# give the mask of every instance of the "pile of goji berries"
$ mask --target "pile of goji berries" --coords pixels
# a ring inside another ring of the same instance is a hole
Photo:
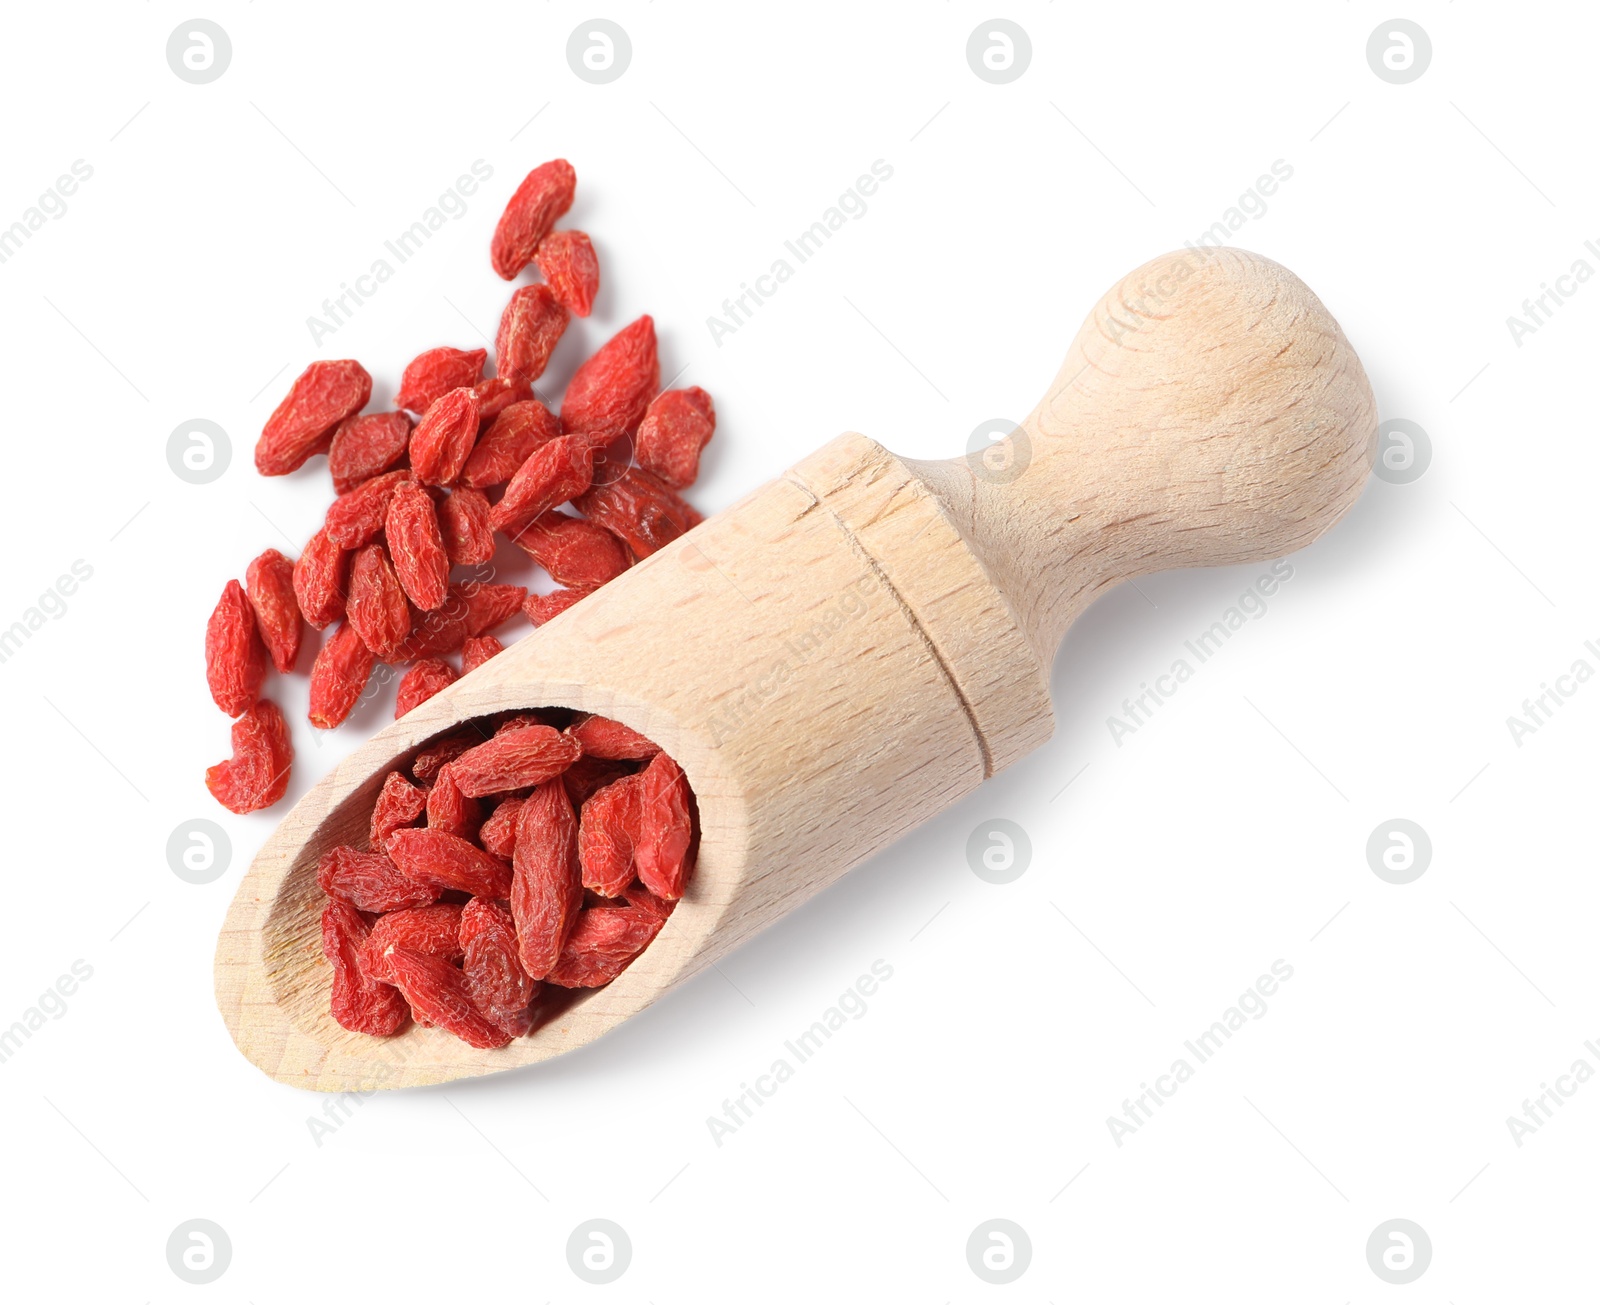
[[[696,836],[694,803],[681,768],[645,737],[607,718],[547,710],[482,721],[429,743],[412,761],[408,773],[389,773],[373,808],[368,850],[342,845],[322,855],[317,882],[330,899],[321,918],[323,951],[332,969],[331,1014],[346,1029],[381,1036],[397,1033],[411,1019],[443,1028],[476,1048],[499,1048],[539,1023],[545,985],[568,990],[610,983],[655,937],[682,895],[693,866]]]
[[[287,790],[293,748],[278,706],[261,696],[268,660],[281,675],[294,671],[306,625],[327,633],[311,669],[309,718],[319,728],[336,728],[360,700],[379,664],[406,668],[398,688],[397,718],[504,648],[495,632],[520,611],[535,625],[548,621],[701,520],[677,492],[692,483],[716,422],[710,397],[698,387],[661,392],[653,320],[642,315],[579,366],[554,412],[533,391],[572,315],[589,315],[600,274],[593,245],[582,231],[552,229],[572,205],[576,174],[564,159],[534,168],[512,196],[493,234],[491,264],[508,281],[533,264],[544,280],[518,287],[504,310],[495,342],[496,376],[484,378],[485,349],[430,348],[406,365],[392,411],[364,413],[373,379],[359,362],[315,361],[301,374],[265,425],[254,454],[262,475],[285,475],[325,452],[336,500],[295,562],[270,548],[249,564],[244,585],[230,580],[206,628],[206,668],[213,699],[234,720],[232,757],[207,770],[207,787],[230,810],[243,814],[276,803]],[[519,546],[561,586],[547,594],[451,573],[491,563],[501,534]],[[460,653],[460,672],[445,657]]]

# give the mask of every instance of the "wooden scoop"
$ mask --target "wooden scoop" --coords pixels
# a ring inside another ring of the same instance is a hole
[[[1067,626],[1095,597],[1118,582],[1165,568],[1242,563],[1284,555],[1315,540],[1357,500],[1376,452],[1375,404],[1361,364],[1334,319],[1300,279],[1275,263],[1243,251],[1184,251],[1159,258],[1127,276],[1091,311],[1046,397],[1015,433],[981,452],[944,462],[903,461],[862,435],[844,434],[373,737],[308,792],[262,849],[240,887],[219,939],[214,975],[219,1009],[242,1052],[276,1080],[326,1091],[411,1086],[497,1072],[558,1055],[592,1041],[1045,741],[1053,731],[1048,669]],[[614,718],[657,741],[683,766],[698,801],[703,840],[688,893],[653,944],[611,985],[587,994],[503,1050],[476,1051],[442,1030],[416,1027],[388,1040],[343,1031],[328,1014],[330,977],[320,950],[317,858],[334,844],[365,845],[370,812],[383,778],[433,738],[486,713],[560,705]]]

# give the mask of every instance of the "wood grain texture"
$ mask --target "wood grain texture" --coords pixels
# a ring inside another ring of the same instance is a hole
[[[537,631],[359,747],[291,811],[243,880],[218,942],[215,976],[218,1006],[241,1051],[277,1080],[322,1091],[406,1086],[494,1072],[555,1056],[593,1040],[1043,742],[1052,731],[1048,668],[1069,621],[1107,586],[1152,570],[1268,558],[1307,544],[1348,510],[1363,485],[1376,446],[1374,403],[1360,364],[1331,317],[1304,285],[1275,263],[1237,251],[1183,252],[1147,264],[1114,288],[1089,316],[1045,400],[992,458],[908,463],[860,435],[844,435]],[[616,980],[504,1049],[480,1053],[439,1030],[415,1028],[386,1041],[346,1032],[332,1022],[318,932],[317,857],[341,841],[364,845],[369,811],[383,778],[431,738],[493,711],[554,705],[609,715],[654,739],[682,764],[699,802],[703,844],[688,894],[653,945]]]

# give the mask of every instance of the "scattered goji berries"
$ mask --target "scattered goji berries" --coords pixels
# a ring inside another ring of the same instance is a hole
[[[266,652],[259,633],[255,611],[244,587],[236,580],[229,580],[207,624],[205,644],[207,681],[214,701],[229,717],[238,717],[257,701],[266,674]]]
[[[461,350],[446,346],[427,350],[406,365],[395,401],[396,409],[406,409],[419,414],[426,413],[435,402],[449,392],[462,387],[476,387],[480,382],[487,354],[485,349]]]
[[[512,197],[498,222],[491,244],[491,259],[495,272],[506,280],[513,280],[535,255],[540,243],[572,205],[575,189],[575,171],[565,159],[556,159],[541,165],[528,174]]]
[[[283,475],[298,469],[314,453],[326,449],[336,427],[344,418],[360,411],[371,397],[372,377],[360,363],[352,360],[314,362],[295,380],[288,394],[267,420],[254,452],[257,469],[263,476]]]
[[[600,447],[636,429],[659,385],[659,367],[653,319],[646,314],[618,333],[580,367],[567,387],[560,413],[565,431],[583,435],[593,446]]]
[[[566,230],[551,233],[538,245],[535,260],[539,271],[562,305],[576,316],[585,317],[589,315],[599,284],[599,266],[590,238],[582,231]]]
[[[671,488],[681,489],[697,479],[700,455],[715,431],[715,410],[710,396],[699,387],[662,392],[651,401],[638,428],[635,451],[639,464]]]
[[[264,808],[279,800],[287,789],[293,751],[286,722],[277,706],[269,700],[261,699],[232,725],[233,757],[209,768],[206,773],[206,787],[223,806],[238,815]]]

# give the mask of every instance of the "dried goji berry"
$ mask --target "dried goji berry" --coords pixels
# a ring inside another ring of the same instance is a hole
[[[632,775],[618,780],[594,793],[583,805],[580,814],[579,853],[583,884],[609,897],[619,896],[634,878],[634,846],[639,833],[641,775]]]
[[[452,765],[446,765],[439,772],[427,795],[426,809],[428,829],[453,834],[464,839],[472,839],[476,837],[483,818],[482,805],[474,798],[464,795],[454,779]]]
[[[565,159],[556,159],[540,165],[530,172],[518,187],[498,221],[491,243],[491,262],[497,274],[507,281],[514,279],[529,262],[558,219],[570,209],[575,190],[575,171]]]
[[[413,480],[397,484],[390,502],[384,528],[396,574],[408,597],[422,611],[432,611],[444,602],[449,586],[449,563],[433,502],[425,490]]]
[[[480,435],[508,407],[515,403],[533,398],[531,386],[524,378],[496,377],[483,380],[474,387],[474,393],[478,403],[480,418]]]
[[[673,911],[677,905],[677,901],[667,901],[656,896],[641,884],[636,881],[624,890],[622,897],[629,905],[664,921]]]
[[[524,587],[506,584],[468,582],[460,587],[467,609],[467,635],[474,637],[488,633],[501,625],[520,610],[527,591]]]
[[[648,472],[633,466],[607,484],[598,484],[573,502],[577,509],[625,541],[637,557],[642,559],[677,538],[702,520],[700,514],[672,490]]]
[[[293,752],[288,729],[281,712],[271,700],[261,699],[233,724],[231,731],[233,757],[207,769],[206,784],[212,795],[225,807],[239,815],[269,806],[281,798],[287,789]]]
[[[334,728],[344,720],[360,698],[370,676],[375,662],[373,653],[352,624],[347,620],[341,623],[319,651],[310,676],[308,716],[312,724],[320,728]]]
[[[552,231],[539,245],[535,254],[535,260],[541,274],[564,306],[577,316],[588,317],[599,285],[599,269],[592,243],[586,234],[577,230]]]
[[[429,407],[413,431],[410,443],[410,462],[418,481],[430,485],[449,485],[460,475],[476,440],[479,427],[479,415],[474,388],[466,386],[447,392]]]
[[[540,515],[576,497],[589,488],[592,475],[592,463],[588,448],[579,437],[561,436],[542,445],[527,459],[508,485],[499,503],[492,510],[490,519],[492,527],[514,537]]]
[[[560,421],[537,399],[529,399],[510,404],[480,436],[461,474],[461,484],[481,491],[508,481],[538,447],[561,435]]]
[[[517,825],[523,799],[511,796],[501,801],[479,829],[479,841],[485,850],[496,856],[509,861],[514,857]]]
[[[256,610],[256,629],[279,671],[286,675],[294,669],[295,660],[300,656],[300,605],[294,595],[294,564],[275,548],[269,548],[252,562],[244,574],[245,591],[250,595],[250,606]]]
[[[443,395],[457,388],[474,386],[479,383],[487,356],[485,349],[463,350],[443,346],[423,352],[406,365],[394,406],[420,414],[424,413]]]
[[[681,898],[690,868],[689,854],[692,835],[688,784],[682,771],[666,753],[661,752],[641,774],[639,835],[635,850],[635,859],[640,880],[651,892],[666,900]]]
[[[596,715],[590,715],[568,727],[568,733],[580,743],[586,756],[609,759],[647,761],[661,751],[660,746],[619,722]]]
[[[597,524],[552,510],[535,519],[513,537],[515,542],[527,552],[562,586],[592,590],[606,583],[631,566],[632,556],[628,549],[614,534]]]
[[[465,640],[462,650],[462,674],[468,674],[504,650],[503,644],[493,636],[478,636]]]
[[[412,428],[411,419],[403,412],[395,411],[352,416],[342,420],[333,434],[328,453],[328,464],[336,493],[341,495],[393,466],[407,450]]]
[[[360,363],[350,360],[312,362],[294,382],[288,394],[269,417],[255,448],[255,463],[261,475],[283,475],[298,469],[313,453],[323,450],[339,422],[362,408],[371,396],[372,379]]]
[[[512,1036],[519,1036],[530,1027],[527,1009],[538,987],[520,963],[514,920],[504,905],[483,899],[472,899],[463,910],[460,929],[464,976],[474,1005],[485,1018]]]
[[[412,774],[419,783],[432,784],[444,766],[481,741],[481,735],[475,731],[464,731],[438,739],[419,752],[412,764]]]
[[[412,471],[402,468],[368,479],[337,499],[328,509],[324,527],[330,539],[342,549],[353,550],[366,544],[385,528],[387,512],[400,485],[411,480]]]
[[[567,388],[562,402],[561,417],[565,431],[580,434],[593,446],[600,447],[635,430],[660,385],[656,338],[652,318],[646,314],[624,328],[580,366]]]
[[[664,919],[632,906],[582,910],[568,934],[556,964],[547,974],[547,981],[558,986],[572,988],[598,987],[613,980],[654,938],[664,924]]]
[[[384,971],[400,991],[416,1016],[453,1034],[476,1049],[494,1049],[505,1046],[512,1036],[480,1014],[474,1005],[463,973],[446,961],[401,947],[391,947],[386,954]]]
[[[410,631],[411,611],[404,592],[381,544],[374,543],[356,551],[351,564],[345,617],[365,644],[379,659],[386,660],[393,656]]]
[[[567,769],[581,755],[581,747],[575,740],[548,726],[530,725],[492,738],[467,751],[450,765],[450,771],[463,793],[474,797],[491,795],[545,783]]]
[[[438,521],[448,560],[452,565],[475,566],[491,561],[495,548],[494,533],[489,523],[491,510],[487,498],[478,490],[458,487],[444,498],[437,508]]]
[[[370,824],[369,841],[373,848],[382,848],[390,834],[398,829],[411,826],[421,817],[425,809],[427,795],[424,790],[414,785],[398,772],[392,772],[386,778],[375,804]]]
[[[640,465],[671,488],[682,489],[693,483],[698,474],[700,454],[715,431],[715,411],[710,397],[701,387],[665,391],[652,400],[639,426],[635,442],[635,455]]]
[[[267,660],[266,651],[258,631],[256,614],[244,587],[236,580],[229,580],[207,623],[205,641],[205,660],[207,681],[213,700],[229,717],[238,717],[257,701],[266,674]]]
[[[573,766],[563,773],[562,779],[575,810],[580,810],[585,802],[596,792],[619,779],[633,773],[637,767],[632,763],[582,755]]]
[[[463,959],[459,935],[463,906],[452,903],[439,903],[415,908],[395,910],[380,917],[374,924],[362,950],[360,961],[366,973],[375,978],[387,980],[385,974],[387,953],[394,947],[401,947],[454,963]]]
[[[316,629],[323,629],[344,614],[349,554],[335,543],[325,528],[312,535],[293,567],[293,586],[299,609],[306,622]]]
[[[523,603],[523,611],[534,626],[542,625],[565,611],[594,591],[590,589],[557,589],[545,594],[528,594]]]
[[[454,682],[458,677],[454,669],[445,661],[430,658],[416,662],[402,677],[399,685],[394,719],[398,719]]]
[[[336,846],[323,854],[319,860],[317,872],[318,885],[327,896],[343,900],[364,911],[380,914],[400,909],[426,905],[437,898],[438,892],[404,876],[382,852],[361,850],[346,846]]]
[[[533,383],[544,373],[551,355],[568,325],[570,315],[547,285],[532,285],[519,288],[513,295],[503,312],[496,336],[496,367],[501,376]]]
[[[581,874],[577,854],[577,822],[563,785],[556,779],[536,787],[523,804],[519,817],[510,902],[519,938],[519,955],[529,976],[542,980],[555,965],[582,899]]]
[[[356,908],[342,901],[331,901],[324,907],[321,918],[321,937],[323,952],[332,970],[331,1014],[341,1026],[355,1032],[384,1036],[395,1033],[407,1022],[409,1011],[406,1001],[397,989],[368,977],[361,967],[360,957],[369,935],[368,926]]]
[[[457,890],[477,896],[499,899],[508,897],[512,887],[512,871],[506,864],[459,836],[437,829],[401,829],[391,835],[385,846],[390,857],[404,874],[440,891]]]

